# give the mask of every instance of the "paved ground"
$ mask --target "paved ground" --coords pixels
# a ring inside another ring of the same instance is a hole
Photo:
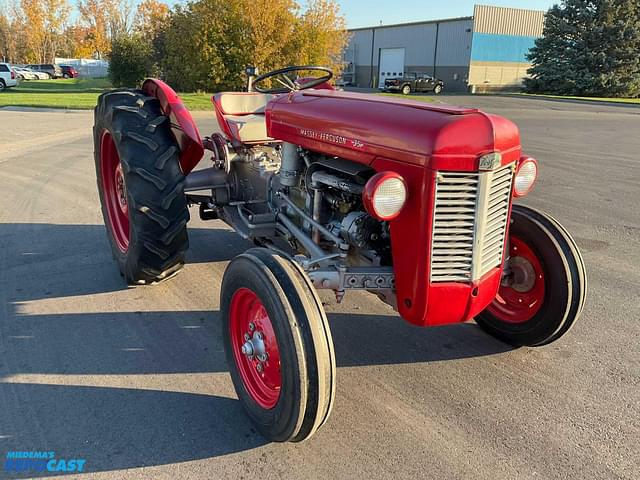
[[[408,326],[389,309],[365,294],[349,296],[342,306],[328,306],[338,360],[338,394],[332,418],[320,433],[305,444],[268,444],[251,428],[236,399],[223,356],[218,318],[220,281],[226,262],[246,246],[222,224],[192,221],[189,265],[171,283],[149,288],[125,288],[110,257],[95,188],[89,113],[0,112],[0,426],[0,455],[9,450],[53,450],[61,457],[84,457],[87,470],[106,478],[436,478],[441,479],[640,478],[640,201],[640,109],[563,103],[548,100],[483,97],[445,97],[449,102],[478,106],[508,116],[520,124],[527,152],[540,159],[543,177],[526,203],[551,212],[574,234],[587,262],[590,292],[582,320],[566,338],[546,348],[513,350],[481,333],[474,323],[430,330]],[[197,117],[203,132],[212,130],[213,114]]]

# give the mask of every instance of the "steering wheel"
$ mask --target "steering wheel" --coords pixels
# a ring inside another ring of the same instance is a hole
[[[292,66],[281,69],[274,70],[265,74],[261,75],[254,79],[253,84],[253,89],[258,92],[262,93],[273,94],[288,93],[294,91],[313,88],[329,80],[333,77],[333,73],[331,69],[319,66]],[[293,75],[287,75],[296,72],[301,72],[304,71],[320,71],[326,74],[320,77],[300,82],[298,77]],[[259,83],[272,78],[283,87],[269,88],[262,88]]]

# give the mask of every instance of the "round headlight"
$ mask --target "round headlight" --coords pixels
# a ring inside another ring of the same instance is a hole
[[[530,157],[523,157],[521,160],[516,172],[514,184],[514,195],[517,197],[522,197],[528,194],[532,189],[536,181],[538,170],[536,161]]]
[[[407,187],[403,178],[398,174],[394,172],[380,172],[372,177],[367,183],[363,195],[363,200],[365,207],[369,214],[378,219],[384,221],[391,220],[397,217],[405,204],[407,199]]]

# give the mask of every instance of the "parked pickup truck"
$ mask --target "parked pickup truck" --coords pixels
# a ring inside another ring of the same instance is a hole
[[[396,78],[386,79],[384,84],[379,87],[380,90],[387,92],[400,92],[405,95],[407,95],[413,92],[431,92],[438,94],[442,92],[444,88],[444,82],[427,74],[419,73],[410,73],[405,75],[401,78]]]

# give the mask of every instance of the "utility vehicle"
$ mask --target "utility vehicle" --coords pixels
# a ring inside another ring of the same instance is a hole
[[[331,90],[332,70],[315,66],[292,66],[249,79],[248,91],[217,93],[212,99],[220,130],[202,138],[190,114],[174,91],[161,80],[147,79],[140,90],[117,90],[102,94],[95,109],[94,141],[97,181],[107,233],[119,269],[129,284],[151,284],[171,278],[182,268],[188,244],[189,205],[197,205],[201,219],[221,219],[256,245],[229,262],[223,277],[220,297],[222,332],[230,373],[240,401],[263,435],[273,441],[299,441],[309,438],[328,418],[335,397],[336,364],[329,326],[317,290],[332,290],[338,303],[348,291],[366,290],[395,308],[406,322],[426,327],[474,320],[491,335],[516,346],[540,346],[555,341],[567,332],[583,310],[586,288],[585,266],[574,240],[556,220],[543,213],[512,202],[531,191],[539,169],[536,160],[522,153],[518,128],[507,119],[473,109]],[[211,249],[221,248],[212,237]]]

